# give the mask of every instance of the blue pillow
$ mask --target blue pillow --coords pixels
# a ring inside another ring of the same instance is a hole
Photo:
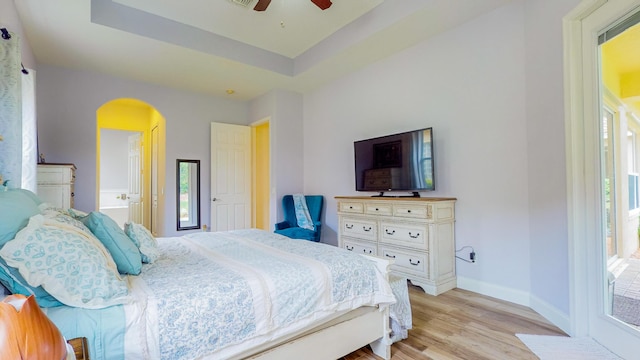
[[[17,191],[22,193],[27,197],[33,200],[36,204],[37,205],[39,205],[43,203],[41,199],[34,193],[33,192],[26,189],[14,189],[14,191]]]
[[[85,226],[100,240],[110,253],[117,266],[118,271],[122,274],[127,274],[136,275],[140,274],[142,267],[141,255],[137,247],[134,243],[124,232],[113,219],[106,215],[97,211],[93,211],[86,216],[80,219]]]
[[[34,295],[40,307],[51,307],[64,305],[40,286],[34,287],[30,286],[24,278],[19,273],[18,269],[8,266],[8,265],[1,256],[0,259],[0,283],[10,292],[14,294],[21,294],[27,296]]]
[[[3,219],[0,222],[0,248],[7,242],[15,237],[18,231],[25,227],[28,223],[30,217],[40,213],[38,205],[34,200],[35,194],[31,193],[33,197],[29,195],[27,190],[17,189],[11,189],[7,191],[0,191],[0,219]]]

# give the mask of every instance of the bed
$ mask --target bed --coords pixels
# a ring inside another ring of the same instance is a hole
[[[90,214],[67,212],[38,204],[38,214],[31,214],[10,240],[0,238],[0,283],[7,285],[1,270],[14,271],[13,278],[29,283],[28,290],[38,294],[45,303],[45,312],[67,338],[87,337],[92,359],[279,359],[304,357],[308,359],[336,359],[370,343],[374,353],[386,359],[390,358],[389,307],[395,300],[388,282],[388,261],[360,255],[329,245],[290,239],[270,232],[254,229],[212,233],[200,232],[181,237],[152,239],[154,251],[134,241],[141,263],[139,271],[135,259],[122,266],[122,256],[128,253],[100,239],[104,246],[100,251],[112,255],[113,263],[106,261],[105,267],[138,274],[118,275],[127,288],[124,294],[117,285],[115,295],[106,300],[101,287],[91,285],[88,296],[80,300],[60,294],[56,289],[32,274],[39,269],[24,269],[15,258],[25,257],[25,250],[43,238],[38,231],[48,226],[74,233],[79,225],[70,219],[86,219]],[[93,236],[101,232],[88,226]],[[23,241],[25,234],[31,234],[30,241]],[[5,201],[0,194],[0,212]],[[54,246],[58,249],[64,240],[58,240]]]

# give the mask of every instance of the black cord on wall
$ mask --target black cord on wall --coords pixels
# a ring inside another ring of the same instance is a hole
[[[470,263],[475,263],[476,258],[476,254],[474,248],[471,246],[464,246],[461,248],[456,250],[455,252],[457,253],[465,249],[471,249],[470,253],[469,254],[469,259],[466,259],[461,257],[457,255],[455,255],[456,258],[464,261]]]

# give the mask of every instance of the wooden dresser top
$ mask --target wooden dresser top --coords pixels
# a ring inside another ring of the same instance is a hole
[[[340,200],[342,199],[347,200],[358,200],[381,201],[400,201],[398,200],[407,201],[456,201],[458,198],[450,197],[415,197],[409,196],[405,197],[401,196],[381,196],[383,197],[375,196],[336,196],[333,198]]]

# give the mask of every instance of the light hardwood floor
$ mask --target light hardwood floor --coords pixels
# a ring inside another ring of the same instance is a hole
[[[519,360],[538,359],[515,335],[519,333],[528,334],[567,336],[564,332],[550,323],[541,316],[529,308],[464,290],[454,289],[438,296],[427,295],[419,288],[409,285],[409,293],[412,309],[413,329],[409,331],[409,338],[392,345],[392,360],[427,359],[471,359],[476,360],[515,359]],[[365,347],[344,357],[343,360],[374,360],[381,359],[372,353],[369,347]]]

